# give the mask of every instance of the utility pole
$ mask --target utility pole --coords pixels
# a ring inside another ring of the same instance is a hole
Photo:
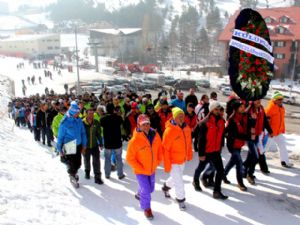
[[[77,75],[77,95],[80,95],[81,93],[80,83],[79,72],[79,64],[78,60],[79,60],[78,54],[78,50],[77,35],[77,24],[75,27],[75,43],[76,59]]]
[[[92,46],[91,47],[91,49],[93,49],[95,57],[95,68],[96,72],[99,72],[99,68],[98,57],[98,49],[101,44],[100,42],[96,42],[94,39],[90,38],[89,41],[88,45]]]

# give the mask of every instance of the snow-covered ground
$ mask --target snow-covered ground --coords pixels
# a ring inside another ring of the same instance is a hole
[[[26,128],[17,128],[7,116],[6,107],[8,100],[8,82],[6,78],[0,76],[0,174],[0,224],[32,225],[57,224],[63,225],[126,224],[239,224],[299,224],[300,220],[300,168],[300,137],[295,135],[287,135],[287,146],[289,150],[291,160],[296,166],[291,169],[285,169],[280,166],[277,152],[268,152],[267,154],[271,175],[266,176],[257,171],[257,185],[252,186],[245,181],[249,192],[240,192],[236,185],[234,168],[227,177],[234,183],[230,185],[223,185],[223,192],[231,197],[226,201],[214,200],[211,196],[213,190],[204,188],[202,193],[195,192],[191,184],[193,173],[198,161],[195,153],[193,160],[187,164],[184,175],[187,204],[187,212],[180,211],[174,199],[165,199],[160,189],[167,176],[161,167],[157,170],[155,191],[153,195],[152,207],[155,217],[152,223],[148,222],[139,208],[139,203],[133,198],[137,188],[137,183],[134,175],[127,164],[123,167],[128,177],[121,181],[117,179],[117,175],[113,174],[110,180],[104,179],[105,184],[101,186],[94,184],[92,180],[84,180],[82,168],[79,173],[81,187],[75,190],[69,182],[65,166],[61,164],[58,157],[54,157],[50,150],[33,140],[33,136]],[[55,77],[55,81],[47,81],[47,85],[57,86],[61,79],[73,79],[74,74],[67,74],[62,77]],[[16,71],[8,71],[16,82],[26,75],[21,70],[15,74]],[[33,92],[38,91],[43,92],[45,84],[34,87]],[[224,164],[228,161],[228,151],[223,150]],[[0,61],[0,67],[3,71],[8,65]],[[103,160],[101,160],[101,169],[103,172]],[[245,157],[246,151],[241,153]],[[126,150],[126,144],[122,149]],[[100,158],[103,159],[103,151]],[[174,198],[174,190],[171,193]]]

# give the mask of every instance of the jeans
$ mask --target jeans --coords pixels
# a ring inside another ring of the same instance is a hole
[[[209,166],[208,167],[204,172],[202,176],[203,179],[207,179],[210,181],[208,182],[213,182],[214,180],[215,172],[216,170],[213,164],[209,163]]]
[[[231,152],[231,157],[230,159],[225,167],[224,176],[227,176],[228,172],[229,174],[230,169],[236,166],[236,177],[239,184],[243,184],[243,163],[240,152],[241,152],[241,149],[233,149],[229,151]]]
[[[203,161],[199,161],[198,167],[196,169],[194,175],[194,182],[195,182],[199,183],[199,179],[201,174],[205,168],[208,163],[212,163],[216,170],[216,176],[215,181],[214,192],[218,192],[221,191],[221,182],[224,175],[224,169],[222,160],[220,152],[215,152],[211,153],[207,153],[206,155],[206,159]]]
[[[85,154],[84,155],[84,161],[85,171],[89,173],[91,169],[91,162],[90,164],[91,157],[92,155],[92,161],[93,169],[95,177],[101,177],[100,166],[100,153],[98,147],[99,146],[95,147],[90,149],[89,148],[87,149]]]
[[[252,141],[248,141],[248,152],[247,157],[243,164],[245,168],[245,175],[249,175],[249,176],[253,177],[255,171],[255,167],[258,162],[259,158],[259,155],[257,147],[258,141],[254,141],[250,140]]]
[[[140,205],[143,210],[145,210],[151,208],[151,194],[154,190],[155,186],[155,173],[151,175],[151,176],[139,174],[136,175],[139,186],[138,195],[139,193],[140,199]]]
[[[105,170],[105,176],[108,177],[110,176],[111,170],[111,158],[112,152],[115,152],[116,158],[117,167],[117,171],[118,177],[121,177],[123,174],[123,170],[122,153],[122,148],[118,148],[120,149],[105,149],[105,164],[104,168]]]

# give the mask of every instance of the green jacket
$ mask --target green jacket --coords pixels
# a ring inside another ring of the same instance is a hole
[[[52,122],[51,128],[52,127],[53,134],[57,139],[59,127],[60,123],[64,116],[63,114],[59,113],[54,117],[54,118]]]
[[[90,124],[88,123],[86,118],[84,118],[83,121],[85,127],[87,138],[87,148],[90,149],[96,147],[100,145],[102,146],[103,145],[102,142],[101,130],[100,123],[96,120],[94,119],[92,124]]]

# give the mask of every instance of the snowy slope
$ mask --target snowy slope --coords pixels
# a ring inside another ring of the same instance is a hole
[[[124,168],[127,178],[121,181],[117,180],[117,175],[113,174],[110,180],[104,179],[105,184],[101,186],[95,185],[92,180],[84,180],[82,168],[79,173],[81,186],[78,190],[73,189],[68,180],[65,166],[59,162],[59,158],[54,156],[48,148],[34,142],[32,134],[27,129],[15,127],[12,121],[5,115],[0,117],[0,224],[33,225],[51,225],[55,224],[64,225],[127,224],[150,224],[144,217],[137,202],[133,196],[137,189],[136,178],[126,163]],[[257,172],[257,185],[251,186],[245,181],[249,191],[242,193],[235,186],[235,173],[233,169],[228,177],[234,184],[230,185],[223,185],[223,191],[231,197],[226,202],[215,200],[211,197],[212,189],[204,189],[202,193],[195,192],[191,184],[194,170],[197,164],[197,157],[195,153],[193,161],[187,164],[184,175],[187,204],[187,212],[180,212],[174,200],[165,199],[160,190],[163,183],[167,177],[162,168],[157,169],[156,186],[153,196],[152,206],[155,218],[151,224],[250,224],[298,224],[300,220],[300,179],[299,159],[300,151],[300,136],[288,135],[288,148],[291,152],[292,158],[295,168],[291,169],[284,169],[280,167],[277,153],[268,153],[268,160],[271,172],[271,176],[265,176]],[[0,91],[2,103],[0,110],[6,112],[4,102],[7,102],[7,83],[1,82],[6,78],[0,77]],[[225,149],[223,153],[224,159],[228,160],[229,153]],[[241,153],[245,157],[246,151]],[[103,172],[103,159],[101,164]],[[174,196],[174,190],[170,193]]]

